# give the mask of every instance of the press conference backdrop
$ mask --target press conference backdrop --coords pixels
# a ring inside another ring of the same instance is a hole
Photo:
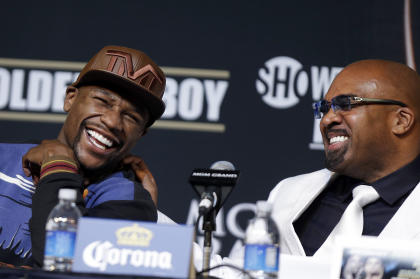
[[[159,187],[159,208],[179,223],[193,223],[197,215],[197,198],[188,181],[192,169],[209,167],[214,161],[229,160],[242,172],[239,181],[218,217],[214,243],[216,252],[227,255],[243,236],[248,219],[253,217],[254,201],[266,199],[271,189],[283,178],[323,168],[322,142],[317,123],[312,117],[311,102],[322,98],[335,75],[346,65],[357,60],[371,58],[389,59],[415,66],[420,60],[420,3],[416,1],[392,0],[315,1],[309,0],[277,1],[151,1],[118,0],[86,1],[82,0],[62,1],[45,0],[41,1],[3,1],[0,13],[1,38],[0,51],[0,141],[17,139],[38,140],[56,137],[64,119],[62,104],[66,86],[73,80],[86,61],[104,45],[113,44],[138,48],[149,54],[167,73],[167,84],[165,96],[166,110],[162,120],[157,122],[135,148],[134,153],[144,158],[154,175]]]

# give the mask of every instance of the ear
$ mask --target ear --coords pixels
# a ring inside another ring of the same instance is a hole
[[[393,122],[392,131],[395,135],[403,135],[410,131],[414,125],[414,121],[415,119],[413,111],[410,108],[406,107],[401,107],[403,108],[399,108],[395,113],[395,117],[396,116]]]
[[[71,108],[75,100],[79,93],[78,88],[72,86],[68,86],[66,92],[66,96],[65,96],[63,108],[65,112],[68,112]]]

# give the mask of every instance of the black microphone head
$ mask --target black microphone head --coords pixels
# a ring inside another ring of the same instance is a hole
[[[239,176],[239,170],[235,170],[235,168],[233,164],[227,161],[215,161],[209,169],[194,169],[190,177],[189,181],[196,192],[203,200],[203,193],[214,195],[215,197],[212,201],[213,206],[211,208],[212,211],[214,208],[216,215],[236,184],[236,182]]]
[[[210,169],[219,170],[235,170],[235,168],[233,164],[231,162],[227,161],[216,161],[218,162],[214,162],[210,167]]]

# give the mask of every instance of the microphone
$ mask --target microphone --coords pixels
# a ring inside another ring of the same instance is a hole
[[[217,194],[214,192],[211,193],[207,192],[203,192],[201,196],[201,200],[199,204],[199,214],[202,215],[206,214],[208,212],[217,205]]]
[[[210,186],[203,192],[201,196],[201,200],[199,204],[199,212],[200,214],[204,214],[208,213],[211,209],[215,208],[219,199],[218,198],[217,190],[214,186]],[[218,161],[214,163],[210,166],[211,171],[212,170],[225,170],[234,171],[235,169],[234,165],[231,163],[227,161]]]
[[[227,161],[218,161],[214,163],[210,166],[210,169],[221,170],[235,170],[235,168],[233,164],[231,162]]]
[[[221,207],[224,201],[230,193],[238,178],[239,171],[236,171],[234,165],[227,161],[217,161],[211,165],[210,169],[195,169],[190,178],[190,182],[193,186],[194,190],[198,193],[201,199],[199,205],[199,215],[206,215],[214,209],[216,209],[216,214]]]
[[[196,192],[201,198],[199,205],[199,216],[195,224],[198,225],[198,219],[203,216],[203,224],[202,228],[204,232],[203,253],[203,270],[209,269],[210,261],[212,235],[212,231],[216,230],[215,218],[218,212],[236,184],[239,175],[239,171],[235,169],[232,163],[225,161],[217,161],[211,165],[210,169],[194,169],[190,177],[189,181]],[[209,275],[206,271],[203,275]]]

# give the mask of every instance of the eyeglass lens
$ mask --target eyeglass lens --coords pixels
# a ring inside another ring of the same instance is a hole
[[[327,114],[329,110],[332,106],[333,111],[335,112],[339,110],[350,110],[351,108],[351,96],[344,95],[340,95],[331,99],[331,102],[325,101],[327,100],[322,100],[315,103],[314,103],[313,107],[314,111],[314,115],[317,119],[322,118],[323,114]]]

